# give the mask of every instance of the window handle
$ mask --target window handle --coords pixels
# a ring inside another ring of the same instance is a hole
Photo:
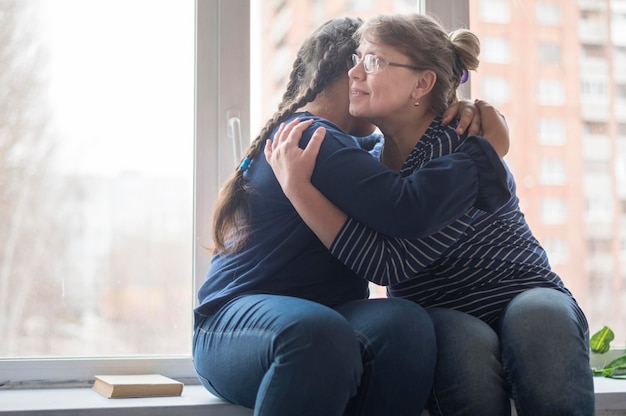
[[[228,125],[227,134],[232,143],[233,149],[234,164],[237,166],[240,162],[243,154],[243,145],[241,131],[241,126],[240,111],[235,109],[227,111],[227,121]]]

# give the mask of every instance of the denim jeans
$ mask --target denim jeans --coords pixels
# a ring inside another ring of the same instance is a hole
[[[594,416],[594,384],[589,362],[589,333],[586,318],[578,306],[569,296],[553,289],[535,288],[518,295],[510,302],[501,315],[495,329],[475,317],[458,311],[443,309],[429,310],[434,323],[439,351],[433,393],[428,408],[430,414],[447,416],[462,415],[496,416],[511,415],[510,399],[514,399],[517,416]]]
[[[401,299],[380,299],[352,301],[333,308],[302,299],[283,296],[259,294],[239,297],[231,301],[212,316],[199,319],[196,323],[193,347],[194,364],[200,380],[210,392],[231,402],[254,409],[254,415],[314,415],[327,416],[348,414],[371,415],[419,415],[430,395],[435,366],[436,348],[434,329],[428,313],[418,305]]]

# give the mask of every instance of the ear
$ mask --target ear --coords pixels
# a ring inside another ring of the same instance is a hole
[[[417,80],[414,90],[414,96],[413,98],[417,100],[426,95],[433,89],[437,79],[437,76],[435,72],[431,70],[423,70],[420,74]]]

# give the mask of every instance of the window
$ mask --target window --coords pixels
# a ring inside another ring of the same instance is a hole
[[[201,239],[194,240],[194,224],[198,235],[206,235],[207,214],[217,192],[220,166],[215,139],[224,129],[213,115],[227,110],[216,105],[217,63],[224,67],[221,87],[236,93],[235,85],[247,89],[247,66],[242,78],[240,58],[231,68],[227,58],[218,59],[218,9],[214,2],[133,0],[129,1],[55,1],[2,1],[0,32],[14,26],[17,47],[0,46],[3,52],[14,50],[15,66],[4,61],[0,101],[8,90],[18,91],[10,101],[15,112],[0,122],[0,144],[7,146],[7,137],[16,137],[10,159],[1,159],[3,198],[16,202],[12,205],[2,204],[0,234],[3,242],[0,278],[0,335],[4,341],[0,355],[3,379],[22,385],[66,383],[70,380],[89,381],[97,372],[124,371],[165,373],[174,377],[196,379],[190,359],[192,309],[195,301],[194,282],[202,281],[210,259]],[[242,33],[240,27],[221,28],[222,38],[233,39],[232,32]],[[194,57],[195,10],[202,23],[197,29],[198,54]],[[219,12],[242,16],[230,1]],[[203,160],[195,179],[197,190],[194,196],[194,157]],[[195,88],[198,93],[194,110],[194,64],[199,67]],[[196,151],[194,155],[194,111],[202,115],[195,120]],[[8,177],[7,162],[14,168]]]
[[[50,30],[41,23],[35,10],[41,6],[56,13],[65,12],[78,25],[69,41],[87,41],[87,50],[97,44],[115,57],[114,51],[108,49],[121,38],[111,28],[131,28],[134,21],[151,28],[165,9],[168,30],[134,31],[125,38],[128,42],[143,41],[132,51],[123,55],[124,66],[99,59],[111,71],[98,77],[75,77],[69,81],[109,96],[115,85],[108,90],[103,86],[121,72],[137,80],[117,95],[118,101],[99,114],[103,117],[76,121],[73,111],[65,112],[72,128],[90,133],[72,144],[79,152],[44,147],[58,126],[36,118],[45,113],[42,106],[28,115],[43,127],[39,142],[26,135],[10,152],[11,166],[21,166],[10,179],[3,170],[1,192],[15,192],[3,200],[17,205],[0,205],[0,215],[7,219],[10,211],[19,219],[22,229],[29,229],[33,238],[15,245],[15,252],[31,259],[25,276],[50,276],[49,285],[36,287],[42,296],[57,299],[48,315],[31,320],[22,329],[27,334],[42,334],[46,320],[62,315],[78,317],[87,309],[83,323],[99,314],[132,333],[116,307],[103,308],[88,302],[68,306],[67,300],[82,298],[76,294],[84,290],[85,298],[114,296],[115,290],[127,284],[126,299],[140,299],[143,317],[161,311],[162,301],[171,306],[171,296],[161,301],[154,287],[165,284],[171,276],[156,267],[162,260],[169,271],[177,261],[171,258],[161,259],[159,242],[186,223],[188,237],[180,237],[180,246],[167,252],[187,252],[184,269],[176,273],[175,283],[186,295],[179,295],[172,309],[178,316],[174,331],[187,345],[173,347],[169,343],[158,346],[159,357],[136,357],[145,351],[140,345],[131,350],[126,346],[101,353],[94,350],[102,346],[85,343],[99,358],[75,359],[86,353],[74,349],[64,352],[68,358],[59,360],[31,360],[31,352],[19,350],[14,359],[2,361],[3,371],[14,381],[45,379],[47,381],[87,380],[99,369],[110,370],[112,361],[137,370],[195,377],[187,350],[190,343],[191,308],[195,299],[195,289],[184,285],[198,284],[203,280],[211,258],[202,246],[210,222],[210,210],[220,185],[232,170],[233,146],[227,128],[229,119],[240,118],[242,138],[257,133],[260,122],[268,117],[280,94],[274,90],[284,81],[290,65],[289,55],[294,53],[302,36],[319,24],[325,12],[318,1],[282,0],[282,1],[121,0],[102,2],[126,13],[107,15],[109,24],[100,43],[83,35],[97,21],[79,18],[97,2],[75,0],[74,8],[68,0],[12,0],[26,9],[19,27]],[[620,188],[613,183],[619,151],[609,154],[608,164],[589,157],[580,147],[582,134],[602,135],[612,144],[626,134],[625,120],[614,119],[610,111],[602,111],[603,118],[591,117],[580,110],[591,94],[594,107],[613,108],[610,86],[617,84],[612,78],[624,72],[584,74],[577,65],[567,66],[567,77],[553,74],[557,54],[560,62],[577,62],[584,56],[606,59],[609,65],[623,65],[626,47],[606,35],[609,6],[573,19],[563,12],[571,1],[513,2],[505,0],[468,0],[472,23],[468,18],[454,15],[456,8],[447,8],[440,16],[451,28],[470,27],[482,39],[506,39],[509,60],[488,51],[494,61],[483,59],[477,77],[472,77],[471,95],[496,105],[515,129],[507,161],[517,179],[520,201],[532,228],[547,249],[555,270],[584,289],[574,295],[589,307],[586,311],[592,332],[606,323],[618,334],[626,333],[626,321],[619,317],[618,306],[625,293],[605,289],[601,298],[592,295],[595,288],[610,288],[616,276],[625,276],[624,263],[614,262],[611,253],[624,252],[624,198],[616,200],[611,191]],[[57,167],[82,169],[99,168],[119,173],[104,193],[95,193],[106,186],[93,178],[63,183],[51,181],[56,177],[41,174],[50,164],[37,164],[28,161],[52,161],[65,155],[65,162],[55,162]],[[559,154],[568,173],[568,185],[557,195],[532,178],[540,178],[541,158],[554,156],[554,146],[536,146],[562,140],[565,151]],[[104,149],[126,133],[120,122],[145,116],[150,100],[163,104],[170,111],[165,115],[153,112],[147,121],[129,129],[133,133],[115,157],[105,158]],[[81,262],[52,265],[64,250],[95,258],[114,239],[120,243],[111,257],[111,271]],[[99,272],[125,271],[123,254],[150,259],[139,265],[131,262],[130,275],[121,274],[108,291],[98,287],[89,294],[90,279],[76,279],[80,275],[100,276]],[[157,133],[170,132],[170,139],[161,140],[149,134],[157,121],[162,127],[179,111],[190,114],[189,133],[181,133],[186,127],[160,128]],[[194,179],[193,189],[176,186],[171,180],[150,182],[145,179],[154,166],[172,174],[184,170],[188,187]],[[543,39],[537,50],[528,51],[528,37],[513,36],[520,33],[539,33],[559,25],[567,36]],[[271,32],[276,37],[276,60],[289,63],[272,68],[272,61],[259,60],[263,42]],[[132,202],[161,196],[155,189],[179,193],[143,217],[144,204]],[[371,2],[377,9],[371,13],[392,12],[394,6],[404,13],[413,4],[409,1]],[[588,253],[591,241],[600,239],[612,249],[600,261]],[[127,285],[135,275],[141,278],[159,272],[157,281],[139,280],[143,284],[156,284],[145,292]],[[190,65],[191,82],[185,77],[173,81],[170,65]],[[280,22],[272,15],[292,6],[289,26],[269,30]],[[193,48],[193,24],[196,23],[195,77],[192,49],[191,60],[170,58]],[[583,159],[609,166],[609,171],[591,172],[591,178],[584,168]],[[188,157],[186,169],[171,164],[172,156],[181,149]],[[69,320],[58,331],[75,336],[80,320]],[[131,238],[150,241],[134,253],[125,252]],[[533,73],[555,78],[543,86],[523,75]],[[132,170],[120,169],[125,163],[150,160],[153,164]],[[187,35],[174,31],[174,20],[185,19]],[[180,95],[191,89],[191,98],[164,99],[173,90]],[[334,14],[350,14],[341,7],[351,2],[333,2]],[[0,222],[0,235],[8,242],[8,222]],[[38,102],[28,97],[48,96],[33,89],[33,95],[21,94],[25,102]],[[5,317],[0,309],[0,320],[6,328],[19,322]],[[45,85],[46,79],[29,78],[25,85]],[[96,238],[93,246],[81,246],[79,238]],[[36,48],[20,49],[30,53],[21,56],[34,60]],[[534,12],[535,19],[512,19],[512,17]],[[69,201],[59,197],[61,189],[72,192]],[[173,215],[178,211],[194,212],[194,218]],[[81,98],[64,94],[68,106]],[[90,208],[80,216],[79,206],[91,201]],[[84,146],[95,142],[94,137],[111,139],[98,141],[103,147]],[[21,68],[34,68],[33,61],[23,60]],[[191,42],[172,40],[178,36],[190,36]],[[151,136],[150,144],[136,142],[140,138]],[[132,92],[149,102],[131,100]],[[45,205],[29,203],[37,195]],[[138,69],[145,62],[152,62],[149,70]],[[606,235],[591,237],[586,234],[591,230]],[[6,137],[0,122],[0,143]],[[423,0],[427,8],[438,0]],[[3,63],[3,78],[11,74]],[[2,256],[0,269],[9,267]],[[615,61],[605,51],[615,50]],[[124,302],[136,308],[136,300]],[[244,22],[251,21],[250,34]],[[45,215],[48,222],[35,221]],[[52,79],[53,71],[42,72]],[[11,304],[22,300],[14,295]],[[193,141],[187,137],[195,135],[195,155]],[[41,348],[62,348],[59,344]],[[119,358],[122,351],[131,358]],[[191,109],[182,109],[191,100]],[[88,108],[87,98],[80,103]],[[9,14],[0,13],[0,21]]]
[[[537,90],[537,98],[538,102],[544,105],[556,106],[563,105],[565,101],[565,97],[563,87],[560,81],[554,80],[547,80],[539,80]]]
[[[505,78],[501,77],[485,75],[481,73],[482,77],[480,96],[483,97],[487,101],[495,105],[500,105],[509,102],[511,93],[509,85],[509,81]]]
[[[510,50],[509,45],[506,39],[497,37],[489,37],[481,40],[481,61],[486,61],[496,63],[506,63],[510,62]]]
[[[584,97],[596,101],[605,101],[608,97],[608,90],[607,79],[603,77],[591,78],[593,77],[588,77],[582,81],[582,86],[581,91]]]
[[[561,9],[559,5],[555,3],[536,3],[535,15],[538,23],[542,25],[546,25],[555,26],[561,24]]]
[[[608,222],[612,216],[612,208],[611,204],[612,202],[608,196],[602,195],[593,195],[585,198],[585,219],[589,222]]]
[[[560,185],[565,184],[566,178],[565,166],[562,159],[554,157],[543,157],[541,161],[539,178],[541,183],[545,185]]]
[[[540,42],[537,47],[538,61],[545,64],[557,64],[561,63],[561,49],[559,43],[547,42]]]
[[[565,127],[561,119],[545,118],[540,118],[538,121],[538,135],[539,143],[543,144],[552,145],[557,145],[564,144],[566,139],[565,136]]]
[[[562,224],[566,222],[567,218],[567,211],[565,202],[562,198],[556,197],[544,197],[541,201],[541,219],[544,224]]]
[[[556,238],[554,239],[547,239],[543,241],[543,245],[549,257],[551,265],[556,265],[565,264],[569,259],[568,245],[567,242],[561,239]]]
[[[479,14],[482,21],[493,23],[508,23],[510,20],[510,13],[509,2],[506,0],[483,0],[478,2],[479,10]]]
[[[58,2],[32,1],[4,1],[0,7],[4,23],[1,49],[11,52],[3,63],[2,94],[13,109],[0,115],[2,142],[2,177],[10,186],[2,188],[2,199],[11,203],[2,205],[0,303],[0,357],[62,357],[190,354],[189,329],[191,325],[193,225],[193,99],[194,95],[193,2],[140,2],[63,0]]]

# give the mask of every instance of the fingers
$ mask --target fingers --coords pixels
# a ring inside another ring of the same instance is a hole
[[[318,127],[313,134],[303,153],[307,157],[311,157],[314,159],[316,158],[319,152],[321,145],[326,133],[326,129],[323,127]]]
[[[510,142],[508,126],[504,118],[495,107],[484,101],[480,100],[476,100],[475,103],[481,114],[482,120],[482,136],[484,137],[491,143],[498,153],[500,157],[504,157],[508,153]]]
[[[476,99],[475,104],[481,115],[482,120],[483,124],[492,123],[502,124],[508,129],[505,117],[492,105],[480,99]]]
[[[309,119],[302,121],[297,118],[286,124],[282,123],[274,137],[274,149],[278,143],[288,142],[299,141],[301,137],[303,132],[313,123],[313,119]]]
[[[480,114],[476,107],[472,105],[468,104],[462,107],[458,116],[459,120],[456,130],[457,134],[461,135],[467,130],[469,129],[468,134],[477,134],[471,132],[477,129],[476,125],[480,129]]]
[[[482,130],[482,114],[479,109],[477,112],[476,110],[471,120],[471,123],[467,131],[467,135],[469,136],[476,135],[480,135]]]
[[[301,138],[303,131],[311,125],[313,121],[313,119],[302,121],[297,118],[287,123],[281,123],[272,140],[267,139],[264,151],[267,160],[269,159],[274,151],[282,144],[290,144],[294,141],[296,141],[296,147]]]
[[[460,101],[455,103],[451,104],[444,112],[442,116],[442,124],[447,125],[455,119],[461,105]]]

